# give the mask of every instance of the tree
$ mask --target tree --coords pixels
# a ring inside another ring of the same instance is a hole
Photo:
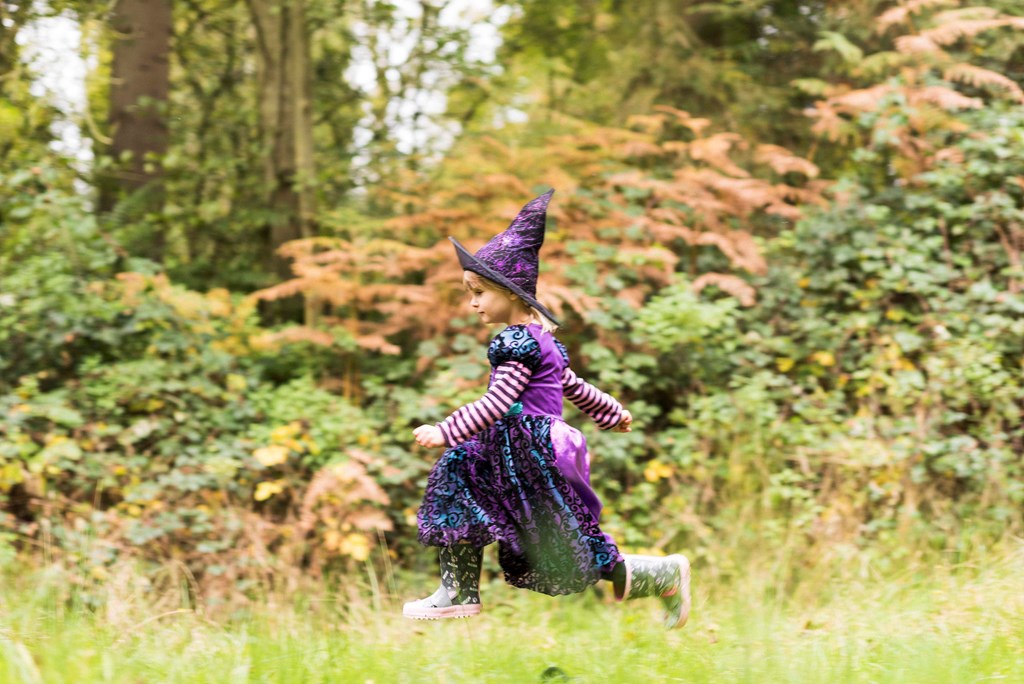
[[[259,60],[259,118],[265,154],[264,174],[266,178],[269,208],[272,214],[269,230],[269,246],[273,256],[273,268],[281,277],[290,275],[288,263],[276,256],[276,249],[288,241],[313,236],[314,194],[315,171],[313,156],[312,81],[310,67],[310,40],[304,0],[248,0],[256,29]]]
[[[170,86],[169,59],[172,29],[171,0],[118,0],[114,6],[110,21],[113,37],[113,59],[111,77],[109,120],[113,133],[110,152],[115,161],[115,171],[101,189],[100,210],[110,211],[120,198],[137,192],[142,194],[142,206],[151,209],[162,205],[164,197],[162,159],[168,148],[168,128],[165,115]],[[162,261],[165,241],[164,232],[157,227],[138,248],[139,252]]]

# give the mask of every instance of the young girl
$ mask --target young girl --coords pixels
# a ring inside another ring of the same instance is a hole
[[[425,447],[448,447],[430,472],[422,506],[418,510],[419,541],[439,548],[441,585],[432,596],[405,604],[403,615],[418,619],[466,617],[481,613],[478,589],[483,546],[499,543],[499,562],[510,585],[554,595],[579,592],[601,579],[612,580],[618,600],[652,596],[663,598],[668,628],[685,625],[690,609],[690,568],[685,556],[651,557],[622,555],[611,537],[598,527],[601,503],[589,483],[589,456],[583,434],[562,421],[563,396],[589,415],[602,429],[630,432],[632,415],[613,398],[578,378],[570,367],[566,348],[552,335],[558,321],[536,298],[539,250],[543,242],[547,207],[553,190],[527,203],[509,227],[473,255],[452,237],[475,312],[482,322],[507,325],[490,343],[488,357],[492,367],[488,391],[478,400],[462,407],[437,425],[421,425],[413,431],[417,443]]]

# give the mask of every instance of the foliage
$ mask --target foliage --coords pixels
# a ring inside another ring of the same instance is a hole
[[[0,391],[12,389],[19,376],[42,372],[57,379],[71,375],[87,353],[110,359],[113,349],[126,342],[129,335],[118,305],[93,296],[96,287],[113,274],[116,264],[123,263],[116,249],[98,229],[96,220],[88,211],[85,200],[71,192],[61,170],[47,164],[14,171],[0,176],[0,203],[4,229],[0,236],[0,288]]]
[[[708,132],[709,121],[668,107],[631,121],[633,129],[600,127],[569,119],[516,148],[493,136],[466,141],[450,155],[444,174],[431,183],[413,182],[377,190],[401,213],[382,227],[352,227],[345,238],[318,238],[295,243],[284,252],[295,259],[296,278],[255,294],[269,300],[303,293],[316,307],[341,314],[321,322],[338,326],[346,318],[361,347],[395,353],[402,347],[384,341],[392,335],[398,344],[432,338],[460,323],[459,272],[451,257],[447,235],[454,235],[472,245],[517,211],[517,200],[508,198],[511,189],[522,199],[537,191],[527,180],[542,175],[559,190],[551,209],[552,237],[545,251],[544,293],[556,313],[574,320],[596,312],[602,299],[614,298],[636,305],[669,280],[677,267],[692,271],[696,291],[710,285],[736,296],[746,306],[754,304],[755,292],[738,274],[764,272],[765,265],[750,226],[764,226],[763,231],[800,215],[798,203],[822,201],[816,166],[776,146],[761,145],[748,152],[744,141],[734,134]],[[435,317],[425,322],[417,315],[434,300]],[[740,163],[759,170],[755,176],[732,157],[741,156]]]
[[[505,69],[469,59],[466,33],[444,27],[430,2],[419,19],[425,49],[394,79],[383,35],[411,25],[391,4],[366,2],[334,24],[329,3],[310,2],[317,140],[315,236],[283,247],[295,277],[273,281],[261,230],[270,222],[251,72],[251,27],[242,3],[178,2],[166,203],[160,216],[139,215],[131,199],[98,219],[74,165],[47,153],[45,102],[23,108],[18,136],[5,138],[0,104],[0,150],[8,161],[0,180],[0,562],[40,546],[66,566],[78,599],[98,606],[105,578],[138,561],[154,576],[173,558],[191,592],[212,600],[295,583],[301,574],[331,574],[428,562],[415,541],[415,507],[432,456],[411,446],[410,427],[445,415],[483,390],[486,331],[467,318],[448,234],[476,248],[537,192],[555,187],[539,294],[561,316],[576,371],[624,400],[637,418],[632,434],[587,433],[608,530],[630,550],[687,549],[701,571],[726,579],[743,571],[743,545],[785,549],[778,590],[795,587],[804,560],[863,557],[881,565],[925,548],[958,556],[1021,529],[1022,483],[1024,170],[1020,21],[1011,3],[950,8],[947,3],[903,2],[874,18],[874,3],[704,2],[672,15],[670,2],[644,2],[630,14],[614,3],[518,4],[505,29]],[[399,149],[395,103],[428,84],[431,65],[444,63],[459,86],[444,120],[465,126],[443,156]],[[325,85],[350,65],[359,46],[375,55],[379,91]],[[156,224],[170,228],[165,265],[141,259],[139,243]],[[302,300],[304,321],[270,323],[274,303]],[[101,5],[68,4],[102,24]],[[32,93],[19,73],[11,91],[24,103]],[[679,69],[693,66],[693,80],[679,84]],[[513,108],[529,117],[527,125],[511,124]]]
[[[573,116],[620,126],[631,116],[647,114],[655,105],[667,105],[708,116],[749,141],[774,143],[801,153],[814,145],[808,123],[791,115],[813,101],[809,94],[790,85],[795,80],[818,78],[844,68],[829,48],[837,44],[838,37],[858,50],[845,36],[877,46],[879,39],[870,25],[879,2],[872,0],[738,0],[731,2],[705,2],[701,0],[641,0],[627,6],[605,0],[596,0],[561,5],[530,0],[514,4],[523,10],[505,26],[502,56],[520,69],[515,74],[548,108]]]
[[[658,348],[674,343],[680,354],[658,367],[649,384],[686,397],[664,414],[675,440],[685,445],[680,455],[666,438],[647,441],[657,466],[644,471],[655,482],[682,470],[700,518],[754,491],[762,494],[755,510],[787,511],[787,519],[814,542],[923,535],[944,547],[965,516],[988,525],[994,535],[1019,526],[1022,385],[1019,372],[1024,346],[1020,316],[1020,209],[1024,196],[1015,180],[1021,173],[1020,110],[997,102],[964,111],[944,112],[943,104],[961,97],[952,82],[922,86],[920,80],[932,66],[926,62],[919,70],[858,91],[859,115],[840,119],[855,144],[851,165],[834,189],[829,208],[817,209],[773,240],[766,256],[773,269],[757,286],[762,302],[739,316],[725,314],[670,290],[640,311],[641,329]],[[999,28],[1013,21],[988,10],[986,28]],[[838,94],[823,101],[816,114],[853,98]],[[935,20],[949,31],[963,16],[945,14]],[[938,101],[914,98],[921,92],[944,93]],[[698,335],[672,331],[683,321]],[[659,496],[677,492],[676,485],[661,485]]]
[[[4,526],[30,538],[45,530],[80,567],[79,583],[105,578],[110,567],[131,558],[154,561],[174,555],[215,592],[241,589],[254,575],[273,572],[278,564],[323,568],[350,559],[363,560],[380,532],[393,528],[381,507],[391,502],[375,478],[393,478],[398,471],[370,453],[382,445],[365,413],[323,390],[293,366],[291,378],[281,378],[278,356],[260,349],[253,302],[219,289],[203,295],[170,285],[165,277],[123,272],[115,281],[95,278],[108,266],[99,256],[78,278],[54,250],[44,248],[40,254],[6,266],[6,283],[20,286],[6,306],[10,348],[26,350],[4,365],[9,389],[0,399],[4,419],[0,423],[0,496],[4,497]],[[84,218],[75,243],[84,249],[95,236],[95,222]],[[50,269],[37,290],[23,284]],[[36,320],[52,314],[59,328]],[[307,536],[320,541],[307,546]]]
[[[309,192],[308,221],[318,235],[332,235],[338,212],[349,216],[362,208],[350,193],[439,153],[437,140],[461,117],[425,104],[478,77],[485,67],[466,52],[471,38],[467,30],[439,20],[444,3],[414,3],[403,7],[376,0],[340,4],[323,0],[303,1],[309,56],[308,78],[312,83],[310,114],[314,172],[283,180],[267,174],[268,147],[257,105],[261,96],[257,76],[260,47],[251,8],[266,4],[272,16],[281,10],[279,0],[262,3],[203,0],[174,4],[175,36],[171,61],[171,94],[165,112],[171,142],[162,162],[165,173],[163,207],[153,212],[144,190],[127,197],[104,219],[106,229],[134,255],[150,248],[156,239],[166,243],[163,264],[175,281],[194,288],[224,287],[246,292],[275,283],[269,226],[290,219],[275,201],[275,192],[289,187]],[[102,122],[108,94],[109,40],[102,38],[87,47],[87,57],[97,65],[94,76],[99,85],[90,93],[91,118]],[[81,20],[102,26],[109,20],[107,3],[72,2]],[[101,154],[110,131],[96,130],[91,137]],[[114,162],[100,154],[95,171],[102,172]],[[402,140],[401,131],[414,128],[412,145]],[[411,38],[418,47],[403,55],[403,47]]]

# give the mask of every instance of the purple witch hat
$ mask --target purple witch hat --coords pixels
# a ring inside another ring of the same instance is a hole
[[[453,237],[449,238],[454,244],[462,269],[473,272],[510,290],[557,325],[559,321],[535,298],[539,267],[539,250],[544,240],[547,207],[554,189],[526,203],[507,229],[493,238],[474,255],[467,250]]]

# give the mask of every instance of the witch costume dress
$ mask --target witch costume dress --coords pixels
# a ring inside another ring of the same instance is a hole
[[[589,483],[589,456],[584,435],[561,420],[563,396],[567,395],[598,419],[602,427],[615,427],[621,416],[621,405],[578,379],[569,368],[565,347],[538,325],[511,325],[494,338],[487,351],[492,370],[488,396],[462,408],[440,426],[449,447],[432,469],[418,516],[420,542],[445,547],[464,542],[477,548],[499,542],[499,561],[510,585],[553,595],[579,592],[597,581],[622,559],[614,540],[599,528],[601,502]],[[529,377],[520,395],[511,397],[500,380],[511,373]],[[499,398],[514,399],[500,417],[479,431],[474,431],[495,416]]]
[[[602,504],[590,484],[590,459],[584,435],[562,420],[563,397],[570,400],[605,430],[616,427],[624,414],[619,402],[574,375],[565,346],[539,324],[509,325],[492,340],[486,353],[492,369],[486,395],[462,407],[438,424],[447,447],[431,470],[417,518],[420,543],[440,547],[441,585],[432,596],[405,604],[403,614],[416,619],[466,617],[480,613],[478,586],[483,546],[498,542],[499,560],[508,584],[551,595],[578,593],[603,578],[623,577],[616,584],[617,599],[661,596],[669,613],[665,623],[672,627],[684,624],[689,610],[689,566],[684,556],[653,558],[622,555],[613,539],[598,526]],[[553,190],[527,203],[508,227],[473,255],[451,237],[462,267],[504,287],[555,323],[555,318],[536,298],[539,252],[544,239],[547,206]]]

